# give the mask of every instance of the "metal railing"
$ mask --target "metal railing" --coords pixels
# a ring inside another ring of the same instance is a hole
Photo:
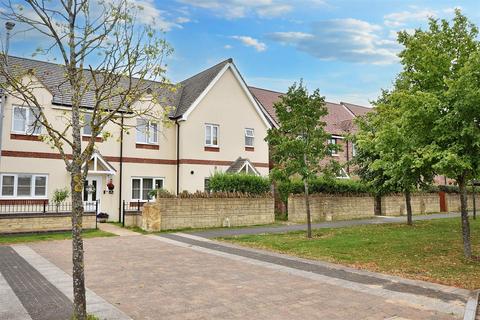
[[[68,214],[72,212],[72,203],[63,202],[59,204],[50,203],[46,200],[42,202],[28,202],[22,203],[0,204],[0,214],[34,214],[38,215],[57,214]],[[98,201],[94,201],[92,202],[84,202],[84,212],[93,213],[97,213]]]
[[[126,212],[133,213],[140,213],[142,212],[142,208],[144,204],[149,202],[149,200],[145,201],[139,201],[141,200],[133,201],[127,201],[123,200],[122,215],[122,225],[125,226],[125,216]]]

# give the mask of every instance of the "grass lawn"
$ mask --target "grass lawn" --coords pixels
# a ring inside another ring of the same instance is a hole
[[[434,282],[471,289],[480,289],[480,261],[468,261],[463,258],[463,248],[462,244],[460,218],[453,218],[416,222],[412,228],[404,224],[394,224],[359,226],[333,229],[316,229],[313,233],[313,239],[307,239],[304,232],[294,232],[281,234],[261,235],[246,235],[219,239],[226,241],[251,247],[265,249],[305,258],[322,260],[346,265],[362,269],[396,275],[408,278],[417,279]],[[470,220],[471,224],[473,250],[475,255],[480,255],[480,220]]]
[[[0,235],[0,245],[5,244],[15,244],[27,242],[43,241],[50,240],[58,240],[71,239],[71,232],[69,231],[67,232],[62,232],[30,234],[24,234],[14,235],[16,234],[8,235]],[[87,230],[83,232],[83,238],[108,237],[115,236],[114,234],[107,232],[99,230]]]

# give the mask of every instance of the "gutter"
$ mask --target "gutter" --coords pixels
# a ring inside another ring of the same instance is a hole
[[[122,112],[121,117],[121,125],[120,142],[119,173],[119,181],[120,179],[119,186],[119,214],[118,223],[122,222],[122,215],[123,205],[122,192],[123,172],[123,149],[124,121],[124,115]]]
[[[179,189],[180,175],[179,177],[180,169],[180,161],[179,163],[180,157],[179,153],[180,149],[180,124],[177,119],[176,121],[175,119],[175,123],[177,127],[177,136],[176,155],[176,194],[178,195],[180,190]]]

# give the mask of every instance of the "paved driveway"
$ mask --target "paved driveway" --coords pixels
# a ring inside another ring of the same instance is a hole
[[[89,239],[85,241],[87,287],[95,293],[134,319],[424,319],[459,319],[462,315],[463,301],[462,290],[439,287],[446,294],[459,294],[459,301],[445,301],[431,297],[385,290],[381,286],[347,281],[278,265],[237,255],[206,248],[170,238],[139,235],[135,236]],[[33,250],[67,273],[71,274],[70,254],[71,250],[71,241],[49,241],[29,245]]]

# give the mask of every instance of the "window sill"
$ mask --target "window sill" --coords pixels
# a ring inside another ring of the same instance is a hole
[[[219,152],[220,150],[220,148],[218,147],[209,146],[205,146],[204,149],[204,151],[215,152]]]
[[[250,151],[251,152],[255,151],[255,148],[254,147],[246,146],[245,147],[245,151]]]
[[[136,148],[139,149],[146,149],[155,150],[159,150],[159,145],[155,144],[146,144],[136,143]]]
[[[37,135],[32,135],[15,133],[11,133],[10,135],[10,139],[15,140],[20,140],[37,141],[41,141],[40,137]]]
[[[82,136],[82,141],[90,141],[91,136]],[[101,137],[97,137],[99,136],[95,137],[95,142],[103,142],[103,138]]]

